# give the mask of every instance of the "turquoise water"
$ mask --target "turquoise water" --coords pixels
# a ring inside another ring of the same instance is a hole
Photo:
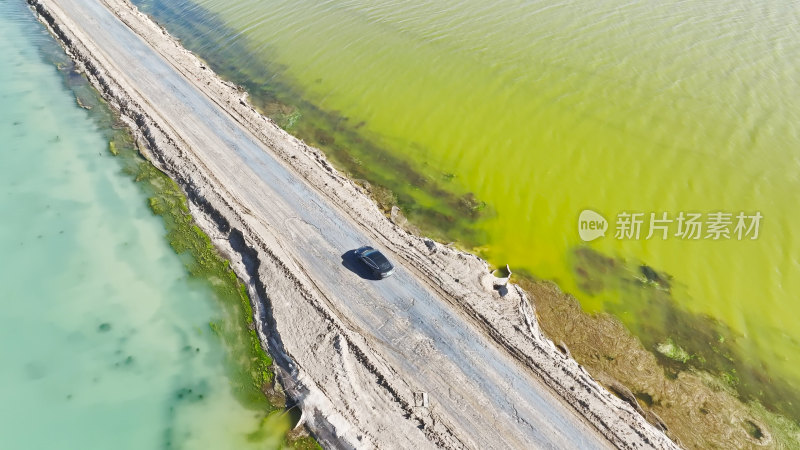
[[[107,130],[98,128],[89,111],[80,108],[53,63],[42,56],[61,51],[20,0],[0,2],[0,178],[0,278],[2,309],[0,316],[0,447],[6,449],[72,448],[76,449],[235,448],[267,448],[277,446],[279,441],[250,442],[247,435],[258,428],[265,414],[243,408],[233,397],[223,347],[209,329],[209,321],[219,320],[221,312],[206,284],[188,278],[182,263],[165,241],[163,223],[149,211],[145,196],[108,151]]]

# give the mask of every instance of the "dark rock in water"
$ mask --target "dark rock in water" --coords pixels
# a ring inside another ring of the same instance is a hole
[[[98,328],[98,331],[102,332],[106,332],[110,331],[111,327],[111,324],[106,322],[101,324],[100,324]]]
[[[483,201],[478,200],[473,193],[468,193],[460,198],[459,205],[459,209],[463,211],[469,217],[475,219],[479,217],[481,212],[487,207],[487,203]]]
[[[648,281],[655,281],[659,279],[659,277],[656,271],[652,268],[646,265],[641,265],[640,268],[641,273],[645,276]]]
[[[670,285],[666,278],[661,276],[658,272],[651,267],[646,265],[641,265],[640,270],[642,274],[647,280],[649,282],[655,283],[664,288],[669,288]]]
[[[744,427],[745,429],[751,437],[758,441],[765,437],[764,430],[752,420],[744,420]]]

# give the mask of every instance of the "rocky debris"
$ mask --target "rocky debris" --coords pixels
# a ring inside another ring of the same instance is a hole
[[[400,227],[404,227],[408,222],[406,218],[403,215],[399,207],[397,206],[392,206],[390,214],[390,218],[392,222],[396,225]]]

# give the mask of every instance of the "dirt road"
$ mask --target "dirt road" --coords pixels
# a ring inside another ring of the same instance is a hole
[[[309,293],[295,296],[275,272],[258,272],[270,303],[268,312],[277,336],[271,346],[287,375],[303,386],[295,390],[309,425],[326,444],[344,447],[421,447],[435,446],[483,448],[608,448],[612,444],[518,359],[513,356],[449,298],[441,292],[386,241],[381,232],[367,228],[326,192],[276,155],[276,143],[285,137],[279,130],[261,130],[261,136],[208,93],[207,79],[196,78],[150,43],[159,36],[140,36],[124,21],[139,20],[126,4],[117,0],[41,0],[56,25],[78,46],[90,52],[97,77],[113,79],[123,97],[131,101],[174,142],[173,171],[186,170],[184,183],[196,183],[197,192],[213,192],[241,214],[243,225],[274,255],[281,257],[281,266],[306,285]],[[394,276],[380,281],[370,280],[347,252],[367,243],[386,250],[398,267]],[[638,438],[630,447],[669,447],[671,442]],[[427,392],[428,407],[416,406],[413,393]]]

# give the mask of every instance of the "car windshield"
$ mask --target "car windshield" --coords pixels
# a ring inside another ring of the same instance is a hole
[[[383,270],[389,270],[392,266],[388,260],[383,254],[376,250],[372,250],[374,251],[368,252],[366,256],[376,264],[379,268]]]

